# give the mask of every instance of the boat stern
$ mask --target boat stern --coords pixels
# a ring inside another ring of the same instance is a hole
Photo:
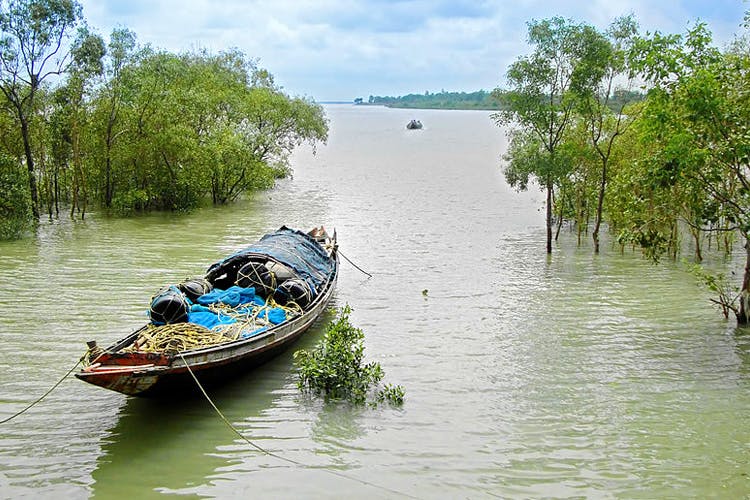
[[[171,362],[169,357],[162,354],[129,352],[112,354],[106,351],[98,351],[95,356],[90,355],[86,358],[84,368],[75,374],[76,378],[88,383],[128,395],[140,395],[150,391],[158,382],[160,377],[168,368]]]

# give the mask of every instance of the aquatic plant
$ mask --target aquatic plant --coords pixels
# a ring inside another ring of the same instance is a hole
[[[298,386],[301,390],[323,395],[326,399],[339,400],[346,400],[359,405],[368,403],[368,397],[375,396],[369,401],[372,406],[384,401],[397,406],[403,404],[404,392],[402,386],[387,384],[382,388],[377,388],[384,376],[382,368],[378,362],[364,363],[364,334],[362,330],[352,325],[348,319],[352,309],[347,305],[340,310],[337,318],[329,323],[323,338],[312,350],[299,350],[294,353],[295,364],[298,370]]]

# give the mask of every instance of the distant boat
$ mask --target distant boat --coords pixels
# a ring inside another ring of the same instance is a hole
[[[411,130],[420,129],[423,127],[421,121],[412,119],[406,126],[406,128]]]

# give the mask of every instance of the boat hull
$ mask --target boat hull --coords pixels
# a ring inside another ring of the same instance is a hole
[[[130,345],[141,331],[137,331],[106,349],[92,361],[90,365],[74,375],[82,381],[128,395],[146,397],[182,396],[193,393],[197,394],[201,391],[193,376],[199,380],[201,386],[208,387],[227,382],[277,356],[284,351],[312,326],[325,310],[333,294],[338,276],[338,258],[333,254],[334,266],[319,294],[301,315],[277,325],[251,338],[237,340],[209,347],[169,354],[130,352],[122,351],[123,346]]]

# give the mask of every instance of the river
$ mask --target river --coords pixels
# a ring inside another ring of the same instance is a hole
[[[92,338],[106,345],[143,324],[150,296],[163,285],[203,273],[208,264],[283,224],[304,229],[321,224],[336,230],[343,255],[373,275],[370,279],[344,260],[332,306],[352,306],[351,321],[365,332],[365,358],[381,363],[387,382],[405,387],[404,407],[354,408],[304,396],[297,390],[291,352],[316,344],[332,312],[287,353],[211,395],[219,408],[242,434],[284,460],[258,452],[230,431],[205,400],[164,403],[125,397],[68,378],[38,405],[0,427],[0,498],[159,498],[170,495],[228,498],[741,498],[750,495],[750,335],[739,332],[708,303],[710,296],[679,263],[652,264],[605,241],[601,256],[564,230],[550,259],[545,253],[542,192],[517,193],[505,183],[499,165],[507,141],[487,112],[406,110],[326,104],[331,133],[327,145],[300,148],[292,157],[293,177],[232,207],[202,209],[188,215],[158,214],[116,220],[92,213],[83,221],[43,222],[35,239],[0,243],[0,275],[6,276],[0,302],[0,419],[6,418],[41,396],[75,364]],[[404,127],[411,118],[421,119],[424,129],[411,132]]]

